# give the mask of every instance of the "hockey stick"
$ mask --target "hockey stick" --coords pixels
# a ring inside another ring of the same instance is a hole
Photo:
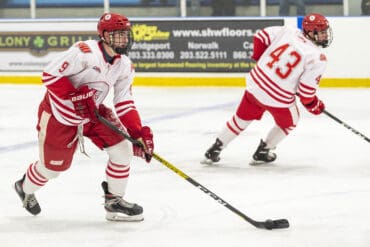
[[[152,157],[183,178],[206,194],[211,197],[219,203],[227,208],[257,228],[270,230],[273,229],[277,229],[288,228],[289,224],[288,220],[284,219],[272,220],[269,219],[265,221],[256,221],[247,216],[231,205],[214,193],[190,177],[170,163],[155,153],[153,153]],[[124,137],[129,141],[135,145],[140,146],[138,147],[143,147],[143,144],[139,141],[132,138],[126,133],[117,127],[108,120],[103,117],[97,112],[95,112],[98,120],[111,129],[120,135]]]
[[[359,136],[365,140],[365,141],[370,142],[370,139],[363,134],[358,131],[347,124],[336,117],[327,111],[325,110],[322,112],[324,113],[331,118],[337,122],[342,125],[346,128],[350,130],[355,134]]]

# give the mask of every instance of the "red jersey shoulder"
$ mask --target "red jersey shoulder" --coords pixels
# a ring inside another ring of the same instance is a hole
[[[75,45],[84,53],[90,53],[92,52],[89,46],[84,42],[80,42]]]

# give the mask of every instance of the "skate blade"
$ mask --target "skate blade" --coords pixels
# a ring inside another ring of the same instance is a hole
[[[268,163],[264,161],[261,161],[251,160],[249,163],[250,166],[260,166]]]
[[[106,220],[111,221],[115,221],[132,222],[137,222],[145,220],[142,214],[131,216],[118,213],[107,212],[106,215]]]
[[[215,165],[215,161],[214,163],[211,159],[206,158],[202,160],[201,159],[200,164],[207,165]]]
[[[271,164],[275,161],[265,162],[267,161],[257,161],[253,159],[249,162],[249,165],[254,166],[262,166],[267,164]]]

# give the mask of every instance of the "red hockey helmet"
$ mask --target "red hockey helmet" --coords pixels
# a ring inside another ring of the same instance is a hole
[[[101,16],[97,25],[97,30],[100,38],[107,44],[113,48],[113,50],[119,54],[126,54],[130,48],[132,44],[133,37],[131,29],[131,24],[128,19],[128,18],[122,15],[114,13],[106,13]],[[125,31],[127,36],[128,42],[123,46],[118,46],[114,44],[114,32],[118,31]],[[109,32],[109,40],[104,38],[104,32]]]
[[[328,21],[323,15],[315,13],[311,13],[311,14],[306,15],[303,20],[302,25],[304,32],[317,31],[321,31],[325,30],[329,28],[329,23]]]
[[[330,26],[328,20],[323,15],[316,13],[310,13],[304,17],[302,24],[302,28],[305,35],[312,40],[318,45],[325,47],[329,46],[332,40],[332,34]],[[318,33],[318,32],[327,31],[328,33],[328,38],[324,40],[319,41],[317,37]],[[313,32],[314,37],[309,36],[309,32]]]
[[[128,18],[122,15],[114,13],[104,13],[100,18],[97,27],[98,33],[100,37],[103,37],[103,32],[105,31],[110,32],[118,30],[130,30],[131,28],[131,24],[128,19]]]

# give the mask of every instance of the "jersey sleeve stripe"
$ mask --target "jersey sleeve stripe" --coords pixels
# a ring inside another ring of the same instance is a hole
[[[132,111],[136,111],[136,108],[134,107],[129,107],[131,108],[127,108],[123,110],[117,111],[119,110],[116,110],[117,114],[118,117],[122,117],[123,116],[129,112]]]
[[[136,107],[133,103],[131,104],[124,105],[117,107],[115,107],[116,111],[122,111],[128,108],[136,108]]]
[[[310,98],[314,96],[316,92],[316,89],[312,87],[306,85],[302,83],[300,83],[298,87],[298,91],[299,95],[306,98]]]
[[[67,100],[62,100],[60,99],[50,91],[48,91],[48,94],[51,100],[53,100],[55,102],[63,108],[65,108],[65,110],[70,112],[73,113],[74,113],[74,109],[71,104],[69,107],[65,101]]]
[[[55,115],[56,115],[64,120],[69,124],[67,125],[79,125],[83,119],[76,114],[75,115],[74,109],[71,108],[61,101],[54,95],[50,92],[48,93],[50,104],[55,111]]]
[[[128,100],[126,101],[120,102],[116,104],[115,103],[115,108],[116,108],[126,105],[130,104],[134,104],[134,101],[132,100]]]
[[[270,39],[269,34],[264,30],[262,30],[258,32],[256,36],[258,38],[267,46],[269,46],[271,42]]]
[[[115,105],[115,109],[118,117],[120,117],[124,115],[128,112],[134,110],[136,111],[136,106],[134,105],[134,101],[130,100],[131,101],[127,101],[121,102]]]
[[[57,77],[44,72],[42,76],[42,81],[45,86],[51,85],[52,84],[56,82],[59,78]]]
[[[300,81],[299,86],[302,90],[314,92],[316,91],[316,88],[312,87],[309,86],[301,82]]]

